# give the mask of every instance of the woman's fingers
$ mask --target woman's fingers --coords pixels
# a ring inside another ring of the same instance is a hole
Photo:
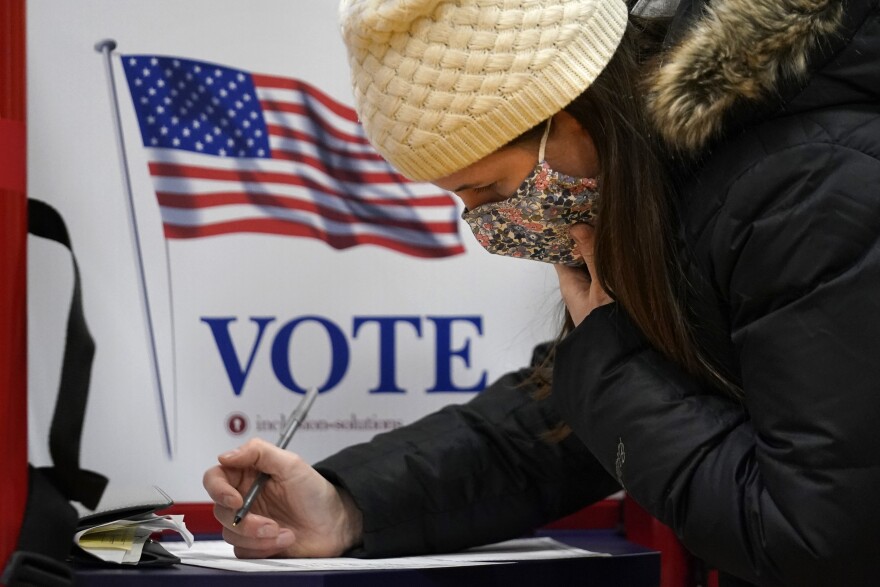
[[[279,527],[278,523],[272,519],[250,511],[233,527],[233,523],[235,515],[239,508],[228,508],[215,503],[214,510],[215,517],[225,528],[234,528],[237,533],[257,535],[258,529],[267,526],[273,528],[276,533]]]
[[[208,469],[203,476],[203,484],[208,494],[215,503],[231,509],[239,509],[243,503],[243,494],[248,491],[258,473],[265,473],[277,481],[282,482],[292,475],[297,473],[302,462],[298,456],[259,439],[253,439],[244,445],[219,456],[220,465]]]
[[[575,224],[570,229],[570,235],[575,242],[582,257],[585,261],[587,266],[590,279],[593,283],[598,281],[594,263],[594,244],[595,232],[592,226],[585,224]]]
[[[594,230],[591,226],[584,224],[577,224],[570,228],[570,233],[578,248],[579,253],[585,261],[587,267],[571,267],[560,265],[555,265],[560,284],[560,289],[566,306],[575,325],[579,325],[588,314],[597,307],[608,303],[612,301],[600,284],[594,261]]]
[[[297,457],[292,453],[279,448],[259,438],[255,438],[238,448],[223,454],[218,459],[222,466],[245,470],[252,469],[269,475],[275,478],[282,479],[288,477],[296,464]]]
[[[241,495],[236,487],[241,482],[241,476],[240,471],[232,469],[227,469],[220,466],[216,466],[207,470],[203,477],[203,485],[212,501],[216,504],[224,506],[228,508],[240,508],[243,502]]]
[[[223,539],[234,546],[236,556],[240,558],[266,558],[278,555],[293,545],[295,541],[295,534],[291,529],[265,526],[260,528],[253,534],[244,534],[236,532],[232,529],[225,528],[223,532]]]
[[[237,509],[215,504],[214,509],[215,518],[223,525],[223,539],[234,546],[236,555],[241,558],[265,558],[278,555],[294,543],[294,532],[290,529],[280,527],[277,522],[269,518],[249,512],[236,526],[231,525]]]
[[[235,547],[235,554],[241,557],[295,556],[337,556],[361,537],[360,512],[352,505],[353,511],[349,511],[338,490],[334,487],[300,457],[261,440],[252,440],[241,447],[219,456],[220,465],[208,470],[203,477],[204,484],[214,503],[214,515],[223,527],[223,538]],[[268,474],[270,478],[253,507],[236,526],[232,525],[236,511],[242,506],[244,496],[260,472]]]

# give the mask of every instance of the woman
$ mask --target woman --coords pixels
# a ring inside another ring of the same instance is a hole
[[[628,22],[621,0],[518,2],[432,0],[377,3],[353,0],[342,5],[343,33],[350,53],[357,108],[371,142],[404,173],[457,192],[480,241],[492,251],[558,262],[561,291],[574,327],[553,349],[552,394],[536,402],[528,394],[546,349],[540,349],[532,369],[507,376],[465,406],[448,408],[405,428],[343,451],[313,468],[257,440],[226,456],[205,475],[205,485],[238,556],[327,556],[357,546],[372,556],[452,549],[518,534],[623,487],[635,500],[674,530],[693,553],[732,575],[760,585],[875,585],[880,569],[873,552],[880,536],[880,508],[873,491],[880,483],[880,442],[873,430],[880,411],[880,210],[880,13],[877,0],[684,0],[655,59],[647,50],[646,32]],[[232,515],[257,468],[274,476],[253,514],[232,529]],[[510,209],[531,196],[547,205],[527,222]],[[561,422],[574,433],[555,443],[534,440]],[[655,3],[641,1],[635,9],[649,14]]]

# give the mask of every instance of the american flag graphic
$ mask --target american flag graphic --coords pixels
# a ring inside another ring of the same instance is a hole
[[[124,55],[122,60],[161,213],[166,239],[185,239],[237,233],[258,233],[316,238],[339,250],[368,243],[417,257],[443,257],[463,253],[454,201],[449,194],[430,184],[411,182],[399,174],[368,144],[354,110],[338,102],[311,85],[298,80],[248,72],[206,62],[166,56]]]

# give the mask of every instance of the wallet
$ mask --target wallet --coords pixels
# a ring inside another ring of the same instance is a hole
[[[173,501],[164,491],[154,486],[148,493],[136,499],[107,504],[91,514],[80,517],[76,530],[77,539],[89,530],[116,523],[134,529],[143,528],[153,521],[159,519],[155,513],[173,505]],[[75,540],[69,557],[70,561],[82,564],[105,566],[111,566],[115,568],[136,567],[155,567],[168,566],[181,562],[178,557],[170,553],[157,541],[148,538],[143,543],[139,560],[121,563],[106,560],[79,544],[79,540]],[[112,542],[112,537],[104,540]],[[150,530],[143,530],[142,535]]]

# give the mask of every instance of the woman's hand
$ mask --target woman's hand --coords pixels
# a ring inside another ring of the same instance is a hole
[[[586,271],[581,267],[571,267],[563,265],[555,265],[560,283],[560,289],[565,303],[575,325],[579,325],[592,310],[613,301],[601,286],[598,279],[593,257],[594,243],[594,228],[586,224],[576,224],[570,228],[570,233],[586,263]]]
[[[336,557],[361,541],[362,516],[349,495],[329,482],[298,456],[259,439],[253,439],[241,447],[219,457],[220,465],[209,469],[204,475],[203,484],[214,503],[214,515],[223,526],[223,538],[235,547],[236,556],[242,558],[296,557]],[[248,512],[236,527],[232,525],[234,514],[243,505],[243,497],[261,471],[271,476]]]

